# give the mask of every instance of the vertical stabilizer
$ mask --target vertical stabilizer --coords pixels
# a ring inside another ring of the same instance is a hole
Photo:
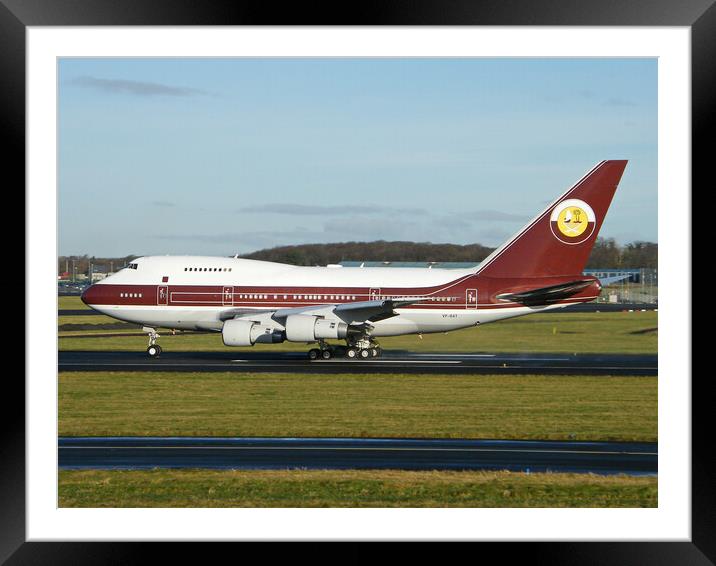
[[[580,180],[514,236],[491,254],[478,266],[477,274],[492,277],[543,277],[579,274],[583,271],[626,165],[627,160],[607,160],[598,164]]]

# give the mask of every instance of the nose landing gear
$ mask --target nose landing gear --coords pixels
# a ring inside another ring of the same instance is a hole
[[[143,327],[143,331],[148,333],[149,339],[149,344],[147,348],[147,352],[150,357],[155,358],[161,355],[162,349],[156,342],[160,336],[154,328],[147,327]]]
[[[147,353],[148,353],[150,357],[158,357],[161,353],[162,350],[160,345],[149,345],[147,349]]]

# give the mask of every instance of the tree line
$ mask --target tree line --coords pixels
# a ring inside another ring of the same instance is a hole
[[[421,242],[382,241],[292,245],[264,249],[239,256],[244,258],[307,266],[334,264],[344,261],[429,262],[463,262],[480,263],[495,249],[478,244],[459,245],[455,244],[437,244]],[[658,243],[638,241],[621,246],[613,239],[597,238],[586,268],[607,269],[657,268],[658,258]],[[59,256],[58,261],[58,274],[66,270],[72,273],[73,260],[76,274],[88,274],[91,263],[94,270],[110,271],[119,269],[139,256],[133,255],[117,258],[101,258],[84,256]]]
[[[308,244],[276,247],[262,250],[240,256],[245,258],[307,266],[352,261],[427,262],[469,262],[480,263],[495,249],[477,244],[466,245],[376,241],[377,242],[351,242],[324,244]],[[638,241],[621,246],[613,239],[597,238],[586,268],[619,269],[656,268],[658,259],[658,244]]]
[[[333,264],[343,261],[425,262],[478,262],[488,256],[492,249],[478,244],[461,245],[449,244],[439,244],[397,241],[376,241],[372,242],[350,242],[323,244],[308,244],[278,247],[261,250],[241,256],[245,258],[307,266]]]
[[[598,238],[593,248],[586,268],[621,269],[658,268],[658,243],[638,241],[619,246],[613,238],[604,239]]]

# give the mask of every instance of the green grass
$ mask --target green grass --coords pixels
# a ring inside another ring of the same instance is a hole
[[[85,309],[89,310],[89,307],[82,302],[80,296],[58,296],[58,309],[63,310],[74,310]]]
[[[237,372],[218,373],[120,372],[63,372],[59,374],[59,435],[64,436],[248,436],[481,438],[652,441],[657,439],[657,377],[413,375],[398,374],[374,375],[253,374]]]
[[[136,329],[138,325],[130,325],[128,324],[108,316],[98,314],[96,315],[70,315],[58,316],[58,326],[70,324],[77,325],[85,325],[90,324],[94,325],[101,324],[111,324],[126,325]]]
[[[658,481],[656,477],[603,476],[572,474],[529,474],[502,472],[317,471],[297,470],[276,471],[155,470],[147,471],[59,471],[59,507],[418,507],[657,507]]]
[[[579,353],[656,353],[658,340],[658,312],[629,312],[554,314],[536,314],[489,324],[484,326],[447,333],[403,336],[379,339],[385,350],[459,352],[556,352]],[[81,338],[60,336],[59,350],[128,350],[141,351],[146,349],[147,339],[142,336]],[[192,334],[172,336],[168,331],[161,332],[160,343],[165,351],[227,351],[219,334]],[[280,351],[305,351],[309,348],[305,344],[285,343],[273,346],[258,345],[256,349]],[[71,316],[73,323],[86,322]],[[101,322],[113,321],[108,317],[102,317]],[[243,349],[235,348],[238,356]]]

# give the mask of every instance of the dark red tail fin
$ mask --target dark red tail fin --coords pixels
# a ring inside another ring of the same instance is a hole
[[[498,248],[478,266],[477,274],[494,277],[540,277],[581,274],[585,266],[627,162],[626,160],[611,160],[601,162],[571,188],[507,242]]]

